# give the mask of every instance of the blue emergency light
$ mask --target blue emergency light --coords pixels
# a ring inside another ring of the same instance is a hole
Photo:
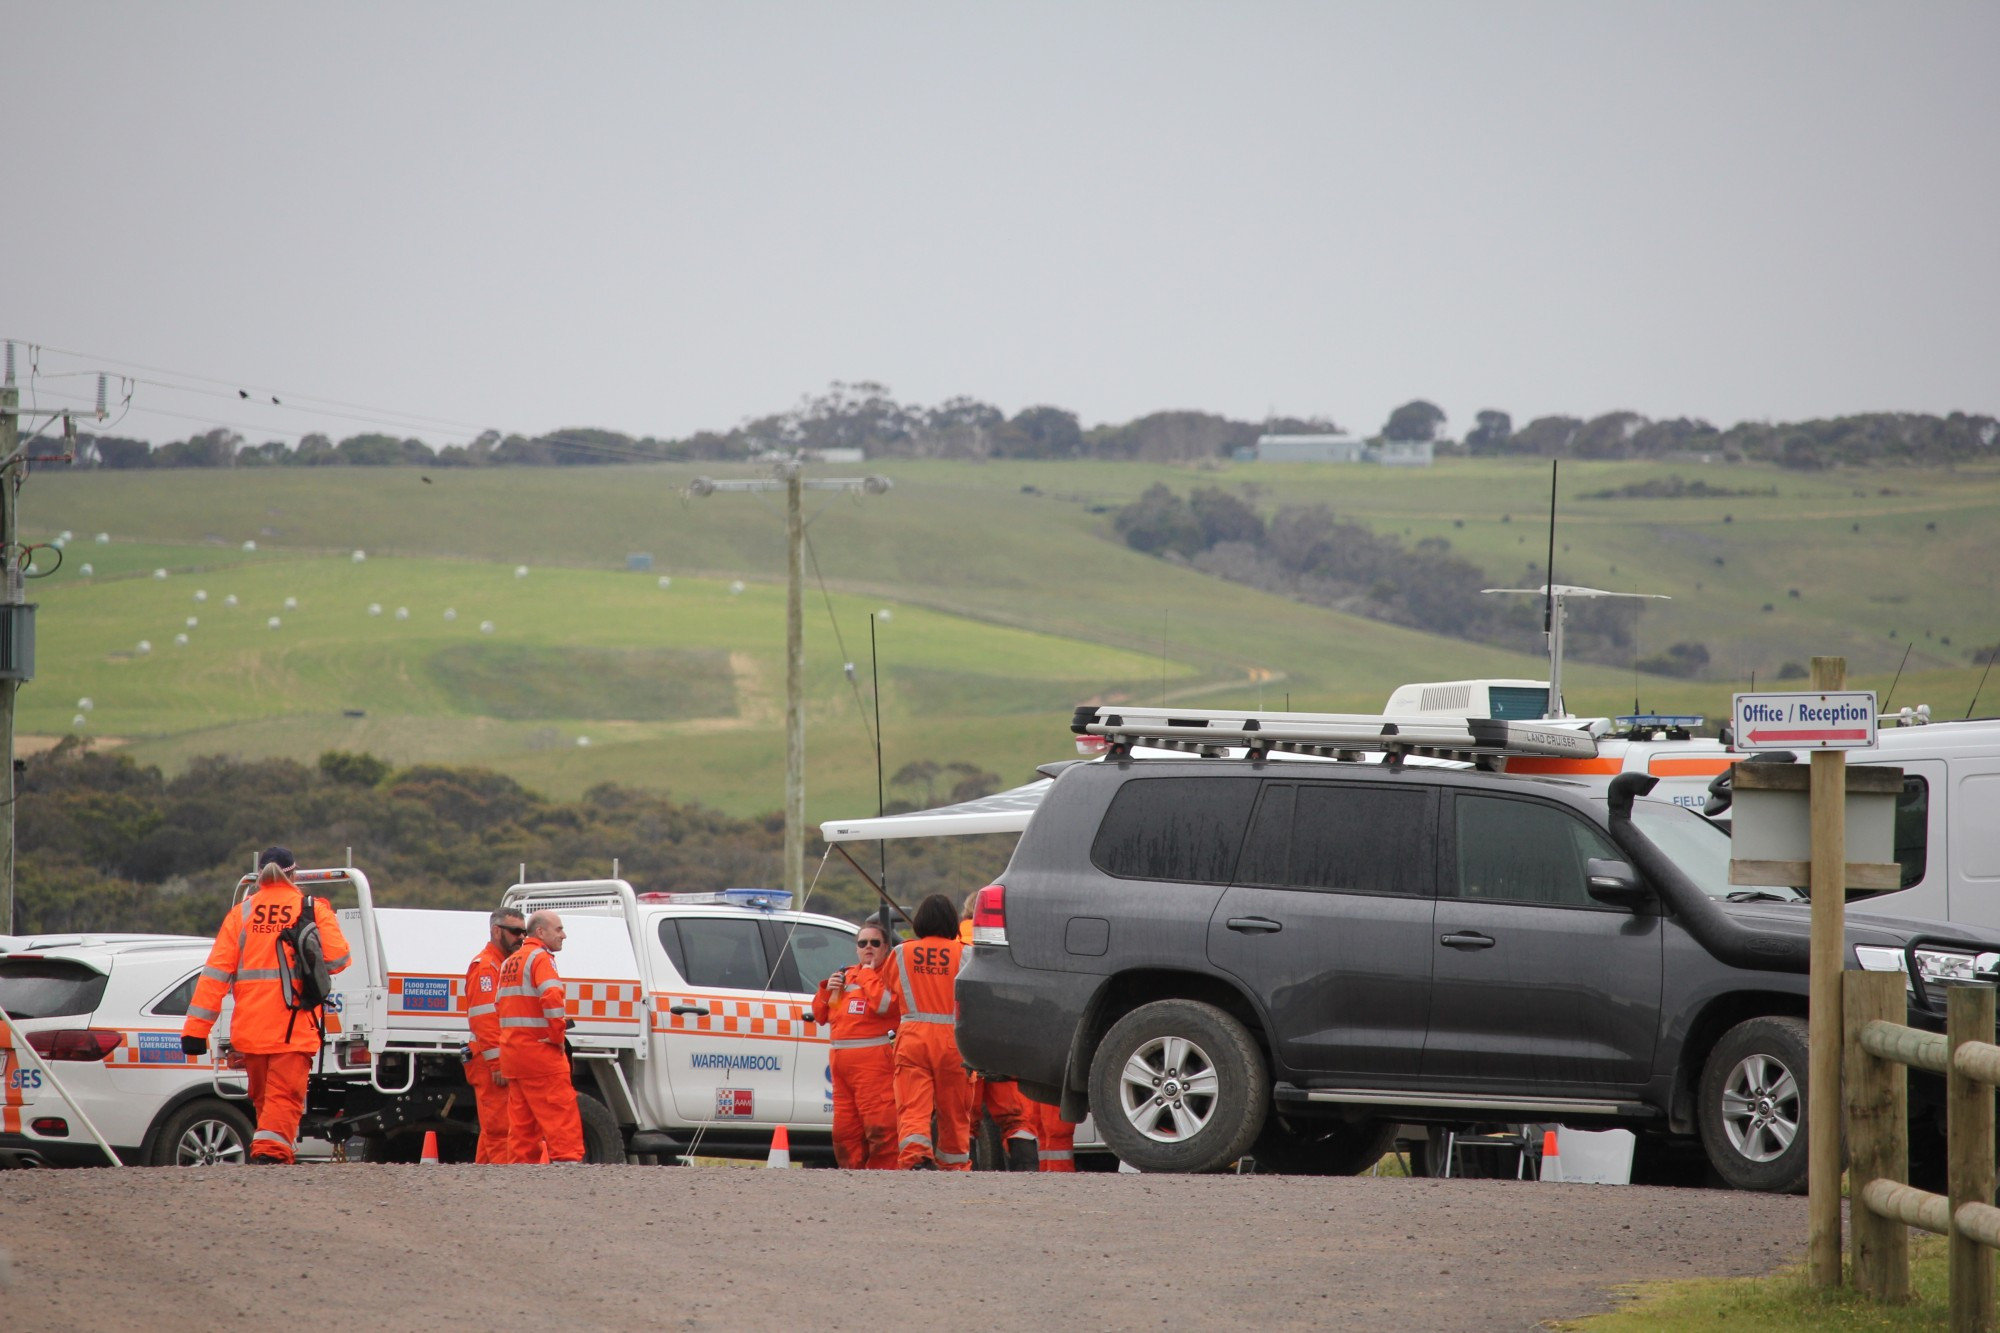
[[[1635,714],[1618,716],[1613,720],[1623,727],[1633,730],[1682,729],[1694,729],[1705,725],[1705,717],[1700,715]]]
[[[643,902],[667,902],[685,905],[730,905],[761,911],[790,910],[793,895],[788,891],[759,888],[738,887],[716,892],[650,892],[636,895],[637,900]]]

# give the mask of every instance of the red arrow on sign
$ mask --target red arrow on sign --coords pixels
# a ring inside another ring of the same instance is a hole
[[[1868,733],[1865,729],[1825,730],[1755,731],[1748,733],[1748,740],[1754,744],[1774,742],[1803,742],[1837,740],[1855,740],[1866,741]]]

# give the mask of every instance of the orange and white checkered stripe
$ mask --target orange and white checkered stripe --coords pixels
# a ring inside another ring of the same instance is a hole
[[[809,1001],[763,1001],[699,994],[655,992],[654,1032],[717,1035],[754,1040],[827,1041],[812,1019]],[[702,1004],[710,1010],[707,1016],[671,1013],[675,1005]]]
[[[392,1015],[418,1017],[463,1018],[464,977],[433,974],[392,974],[389,978],[389,1007]],[[624,1022],[636,1025],[641,1022],[643,991],[642,983],[592,979],[565,979],[564,983],[567,1013],[576,1019],[598,1022]],[[405,981],[412,979],[431,982],[443,981],[449,984],[449,1007],[445,1010],[407,1008],[403,999]]]
[[[569,1013],[577,1019],[640,1024],[643,1004],[643,989],[641,983],[598,980],[565,980],[566,1004]]]

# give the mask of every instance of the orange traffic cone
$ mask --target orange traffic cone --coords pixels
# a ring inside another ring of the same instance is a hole
[[[1557,1133],[1553,1130],[1545,1130],[1542,1149],[1539,1179],[1545,1182],[1561,1182],[1563,1178],[1562,1168],[1559,1154]]]
[[[551,1164],[551,1158],[548,1146],[545,1140],[541,1143],[537,1164]]]
[[[420,1164],[435,1165],[439,1163],[438,1144],[437,1136],[435,1131],[426,1131],[420,1156]]]
[[[777,1168],[786,1169],[791,1166],[788,1129],[785,1125],[779,1125],[775,1130],[767,1161],[767,1168]]]

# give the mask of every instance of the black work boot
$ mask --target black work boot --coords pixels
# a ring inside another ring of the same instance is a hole
[[[912,1163],[908,1169],[926,1171],[935,1171],[939,1169],[935,1161],[930,1158],[924,1158]]]
[[[1014,1172],[1038,1172],[1040,1163],[1038,1143],[1035,1139],[1017,1136],[1008,1138],[1005,1144],[1006,1170]]]

